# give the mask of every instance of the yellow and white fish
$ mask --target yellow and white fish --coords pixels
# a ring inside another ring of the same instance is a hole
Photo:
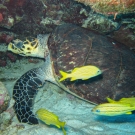
[[[130,104],[118,103],[106,103],[98,105],[92,109],[92,111],[94,114],[108,116],[114,116],[126,114],[132,114],[132,112],[130,112],[135,110],[135,107],[130,106]]]
[[[95,66],[89,65],[88,66],[78,67],[79,68],[74,68],[71,73],[65,73],[67,72],[60,71],[60,73],[62,76],[62,78],[58,81],[62,81],[68,78],[71,78],[71,82],[72,81],[79,79],[86,80],[93,77],[100,75],[102,73],[100,69]]]
[[[135,97],[130,97],[132,98],[123,98],[117,101],[113,100],[114,99],[107,98],[107,101],[110,103],[124,103],[132,105],[130,106],[135,106]]]
[[[62,128],[62,130],[64,134],[65,135],[66,135],[66,131],[65,131],[64,127],[66,123],[65,122],[61,122],[58,117],[59,116],[57,116],[53,113],[48,111],[48,110],[42,108],[40,109],[36,112],[37,116],[40,120],[44,122],[48,125],[54,125],[59,128]]]

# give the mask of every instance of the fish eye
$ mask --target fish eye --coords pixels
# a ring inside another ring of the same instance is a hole
[[[99,113],[100,111],[101,110],[97,110],[95,111]]]

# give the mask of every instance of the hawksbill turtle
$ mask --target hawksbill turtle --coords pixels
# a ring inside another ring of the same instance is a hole
[[[38,91],[38,89],[44,85],[46,81],[49,81],[56,85],[60,87],[64,90],[77,97],[90,103],[95,104],[101,103],[105,101],[106,97],[117,99],[124,97],[129,97],[135,95],[135,67],[134,69],[135,61],[135,54],[130,50],[126,47],[104,36],[71,24],[64,24],[59,26],[55,29],[53,33],[45,35],[38,35],[36,39],[32,40],[27,39],[26,41],[19,40],[17,39],[12,41],[8,46],[8,50],[20,55],[25,56],[30,56],[42,58],[45,58],[45,62],[41,67],[32,69],[20,77],[15,84],[13,90],[13,97],[15,101],[14,107],[18,120],[21,122],[32,124],[38,124],[38,120],[32,111],[33,101]],[[80,80],[72,82],[68,80],[61,83],[58,81],[59,71],[60,70],[68,71],[74,69],[72,68],[81,66],[89,64],[94,65],[98,67],[104,71],[103,75],[89,79],[86,81]]]

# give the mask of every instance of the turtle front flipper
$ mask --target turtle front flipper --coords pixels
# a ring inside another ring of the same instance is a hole
[[[38,120],[34,114],[33,115],[32,108],[34,99],[38,91],[38,88],[43,86],[45,82],[45,80],[43,79],[41,74],[40,74],[42,70],[41,68],[36,68],[27,72],[19,79],[17,81],[14,86],[13,93],[13,97],[15,101],[14,107],[17,117],[20,122],[31,124],[38,124]]]
[[[36,39],[32,41],[28,40],[24,41],[24,42],[20,40],[15,40],[8,45],[8,50],[9,50],[17,54],[25,56],[31,56],[36,57],[45,58],[45,62],[44,62],[43,66],[31,70],[27,72],[22,76],[17,81],[14,86],[13,93],[13,97],[15,101],[14,107],[17,117],[20,122],[22,122],[30,124],[38,124],[38,120],[32,111],[33,102],[36,95],[39,87],[42,87],[45,82],[45,81],[49,81],[57,85],[57,83],[53,75],[52,66],[51,68],[52,64],[50,58],[50,54],[48,48],[47,43],[49,35],[38,35]]]

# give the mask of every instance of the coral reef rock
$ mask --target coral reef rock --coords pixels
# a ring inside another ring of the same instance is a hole
[[[1,113],[7,109],[10,99],[9,95],[8,94],[7,90],[2,82],[0,82],[0,113]]]
[[[124,13],[135,12],[135,0],[119,0],[121,1],[117,0],[74,0],[82,3],[83,3],[83,4],[91,6],[95,11],[101,13],[105,14],[109,14]]]

